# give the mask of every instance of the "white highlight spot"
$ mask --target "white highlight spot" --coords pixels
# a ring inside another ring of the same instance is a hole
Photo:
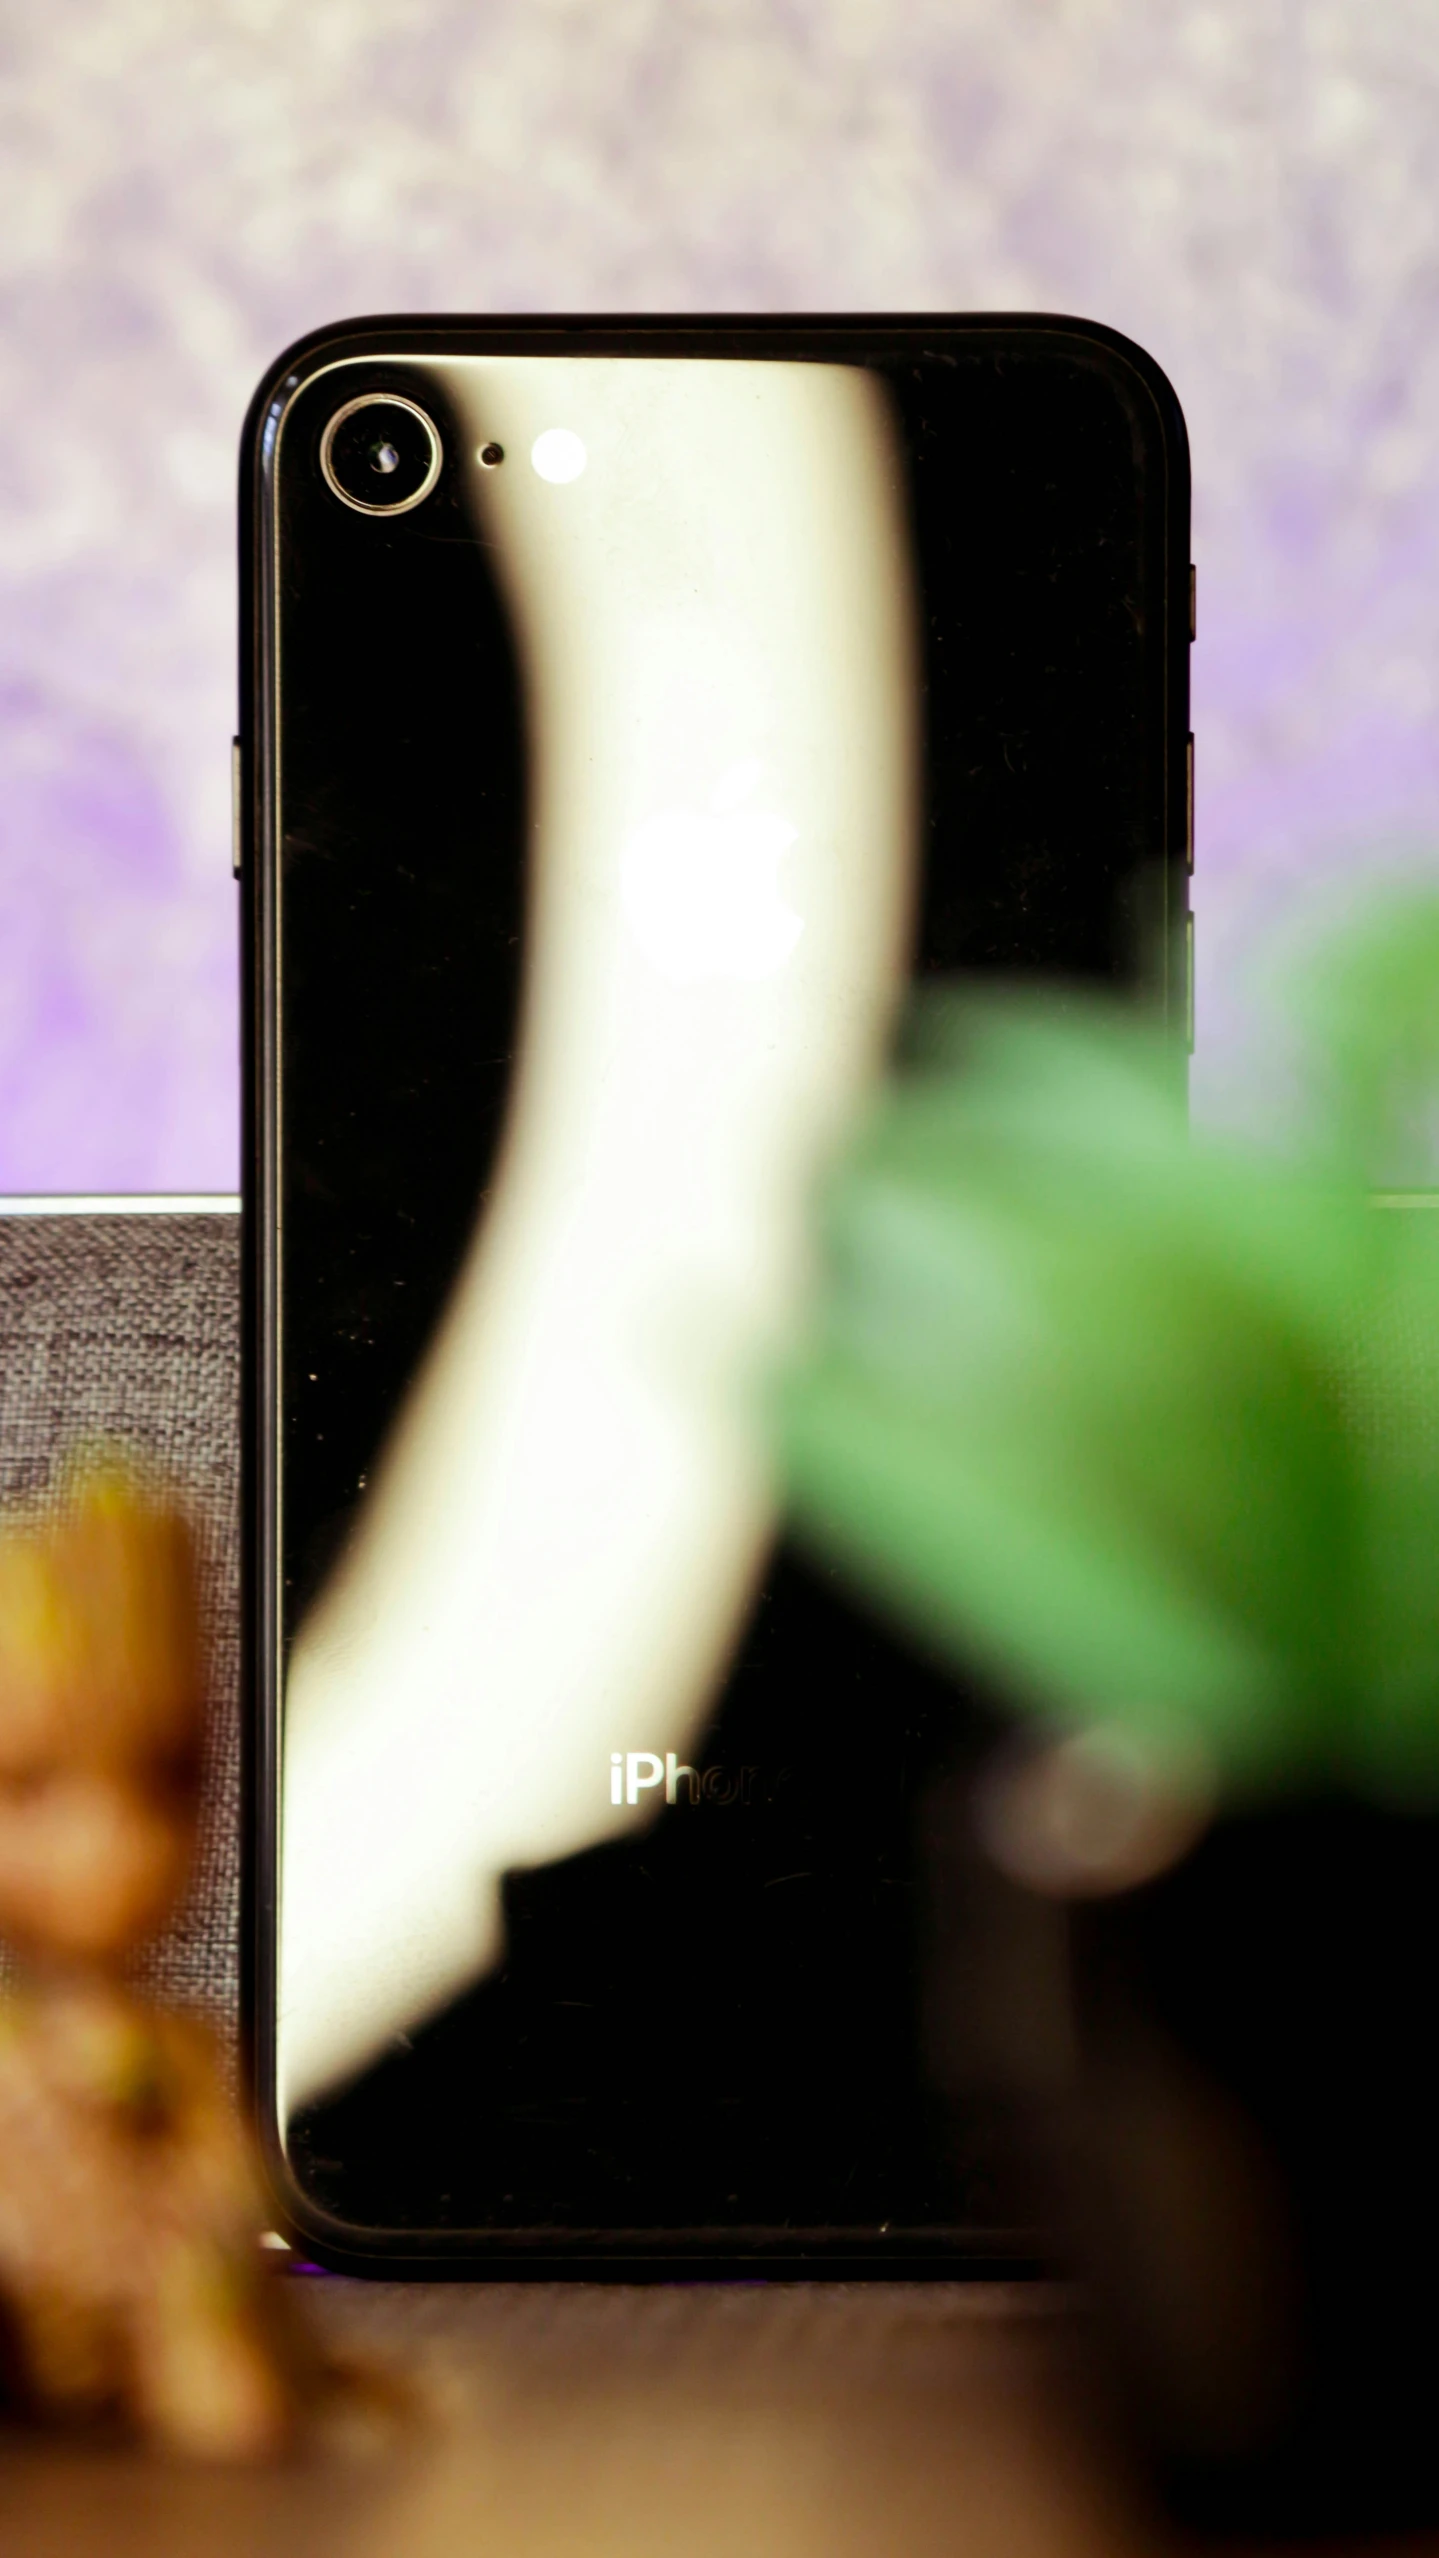
[[[557,484],[566,484],[578,478],[586,468],[587,454],[584,443],[575,432],[562,428],[552,428],[541,433],[532,446],[531,459],[536,473],[544,480]]]
[[[670,808],[656,813],[635,831],[624,850],[621,895],[632,935],[656,970],[679,985],[707,980],[759,981],[775,974],[789,961],[804,931],[803,919],[785,900],[779,888],[779,863],[797,839],[797,828],[775,813],[737,806],[759,777],[759,764],[747,761],[723,774],[705,809]]]
[[[665,1777],[665,1762],[655,1752],[641,1751],[626,1754],[626,1801],[631,1807],[637,1804],[641,1790],[657,1787]]]

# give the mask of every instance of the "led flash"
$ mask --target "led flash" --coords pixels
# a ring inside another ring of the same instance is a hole
[[[583,473],[587,462],[586,448],[580,437],[572,431],[564,428],[552,428],[541,433],[532,446],[531,457],[534,469],[542,479],[557,484],[571,483]]]

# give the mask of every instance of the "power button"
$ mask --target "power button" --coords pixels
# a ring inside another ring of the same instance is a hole
[[[237,737],[232,740],[231,779],[232,853],[232,873],[238,880],[242,870],[242,759],[241,740]]]

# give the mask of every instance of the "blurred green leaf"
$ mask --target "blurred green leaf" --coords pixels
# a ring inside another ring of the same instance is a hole
[[[1191,1137],[1166,1041],[1140,1019],[1092,1002],[962,996],[925,1005],[908,1065],[828,1188],[822,1222],[824,1284],[810,1344],[780,1385],[777,1420],[798,1525],[932,1645],[997,1672],[1017,1701],[1061,1721],[1120,1720],[1158,1745],[1203,1746],[1236,1791],[1320,1781],[1439,1793],[1439,1214],[1375,1209],[1366,1183],[1390,1136],[1397,1099],[1439,1066],[1439,907],[1429,902],[1372,927],[1314,977],[1309,1011],[1322,1039],[1317,1124],[1287,1158]]]

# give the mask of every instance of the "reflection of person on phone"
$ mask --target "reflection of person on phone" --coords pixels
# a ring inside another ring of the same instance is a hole
[[[473,1981],[499,1952],[499,1878],[507,1868],[555,1859],[649,1813],[610,1803],[611,1750],[683,1751],[703,1722],[765,1553],[773,1524],[762,1461],[744,1417],[748,1381],[784,1327],[802,1277],[802,1209],[813,1167],[863,1090],[905,969],[913,818],[911,595],[884,391],[860,370],[833,366],[512,357],[454,360],[439,368],[476,445],[501,443],[505,465],[473,476],[526,661],[537,820],[521,1059],[494,1198],[344,1566],[296,1639],[286,1695],[279,2054],[285,2105],[323,2093]]]

